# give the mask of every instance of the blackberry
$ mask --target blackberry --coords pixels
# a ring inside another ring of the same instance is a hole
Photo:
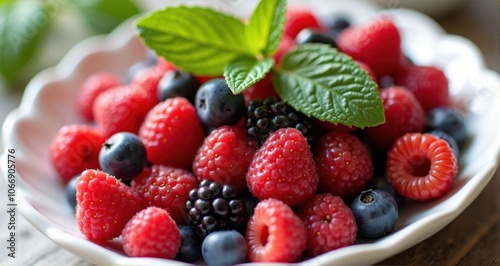
[[[207,180],[202,180],[200,184],[199,188],[194,189],[189,192],[188,200],[185,205],[185,208],[188,213],[188,223],[195,228],[196,233],[203,237],[214,231],[219,231],[237,229],[243,228],[246,224],[247,219],[245,217],[246,211],[245,204],[242,199],[237,196],[236,191],[232,186],[226,185],[222,185],[218,183]]]
[[[246,131],[249,139],[258,142],[261,146],[270,134],[278,130],[278,129],[291,127],[300,131],[308,141],[309,145],[312,145],[313,139],[312,126],[312,122],[308,117],[294,109],[289,105],[272,96],[264,100],[256,99],[249,102],[246,115]]]

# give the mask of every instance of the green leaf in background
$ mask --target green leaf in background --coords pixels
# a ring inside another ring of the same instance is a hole
[[[44,33],[50,24],[52,16],[47,7],[42,1],[27,0],[21,1],[2,1],[0,7],[0,73],[8,83],[12,83],[16,82],[23,68],[28,64],[35,53]]]
[[[253,13],[246,28],[246,38],[249,43],[251,43],[254,48],[256,53],[261,53],[267,56],[272,55],[276,51],[282,37],[287,1],[285,0],[267,0],[263,1],[260,1]]]
[[[74,0],[73,3],[77,6],[77,10],[80,11],[87,22],[97,33],[107,33],[113,30],[125,20],[141,12],[139,8],[134,1],[128,0],[114,0],[116,1],[108,0]]]
[[[234,94],[238,94],[244,91],[248,87],[254,84],[266,76],[274,64],[274,60],[271,58],[266,58],[262,60],[258,60],[257,58],[248,56],[243,56],[235,59],[229,63],[226,67],[224,72],[224,76],[228,85]]]
[[[377,86],[369,76],[349,57],[328,45],[318,44],[308,44],[299,46],[284,56],[281,68],[276,71],[273,82],[280,97],[296,109],[310,116],[336,124],[341,123],[348,126],[364,127],[377,125],[384,122],[384,110]]]
[[[224,67],[235,58],[242,55],[253,55],[245,39],[244,30],[245,26],[242,21],[237,18],[207,8],[179,6],[166,8],[149,14],[139,19],[136,24],[139,34],[147,45],[159,55],[186,71],[199,75],[215,76],[223,74]]]

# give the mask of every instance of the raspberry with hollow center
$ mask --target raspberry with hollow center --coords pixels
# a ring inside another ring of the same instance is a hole
[[[396,141],[392,149],[388,152],[387,159],[387,175],[397,192],[403,196],[411,199],[424,201],[441,197],[450,187],[457,174],[458,169],[457,160],[452,149],[446,141],[429,134],[412,133],[404,135]]]
[[[297,260],[305,249],[307,241],[306,230],[303,223],[288,205],[276,199],[267,199],[258,203],[254,213],[247,225],[246,237],[248,249],[248,256],[250,261],[255,262],[293,262]]]

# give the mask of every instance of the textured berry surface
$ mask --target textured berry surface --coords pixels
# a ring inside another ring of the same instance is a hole
[[[248,249],[248,256],[250,261],[255,262],[295,262],[301,255],[306,248],[307,242],[307,234],[304,224],[288,205],[276,199],[269,199],[259,202],[255,209],[255,212],[248,223],[246,234],[246,238]]]
[[[78,179],[76,189],[77,205],[76,220],[81,233],[90,240],[97,242],[109,240],[119,236],[126,224],[135,214],[141,210],[143,206],[141,198],[127,186],[112,176],[98,170],[85,170]]]
[[[86,125],[69,125],[61,127],[52,140],[50,147],[50,160],[52,165],[64,184],[70,180],[70,179],[79,174],[86,169],[95,168],[99,168],[99,152],[105,139],[99,129]]]
[[[447,141],[450,146],[453,150],[456,158],[458,159],[460,155],[460,149],[457,143],[453,137],[452,137],[447,133],[443,131],[439,130],[432,130],[430,131],[424,132],[438,137],[440,137],[439,138]]]
[[[153,165],[150,167],[145,169],[135,178],[131,181],[131,188],[139,194],[146,206],[154,206],[162,208],[168,211],[170,216],[179,224],[185,223],[187,219],[187,215],[183,208],[188,196],[189,191],[197,187],[197,181],[195,176],[187,170],[161,165]]]
[[[202,238],[196,233],[194,228],[188,225],[184,224],[179,224],[178,226],[180,234],[181,240],[181,245],[177,254],[174,259],[179,261],[188,262],[193,262],[197,260],[197,259],[201,257],[201,252]]]
[[[278,199],[291,206],[296,206],[302,204],[315,193],[318,183],[318,173],[314,162],[312,153],[306,140],[302,134],[298,130],[291,128],[280,129],[271,135],[256,153],[250,165],[246,178],[249,189],[252,194],[261,200],[272,198]]]
[[[450,100],[447,78],[441,70],[435,67],[429,66],[410,66],[395,79],[395,84],[406,88],[412,92],[423,108],[425,112],[435,108],[449,106]]]
[[[244,131],[236,127],[228,126],[222,126],[212,131],[205,139],[203,144],[198,151],[193,162],[193,172],[201,179],[206,179],[220,183],[234,186],[240,192],[247,190],[246,175],[249,165],[252,160],[256,150],[248,141]]]
[[[216,231],[236,229],[240,229],[244,227],[247,220],[245,218],[245,205],[242,199],[237,195],[236,191],[232,186],[226,185],[222,185],[218,183],[207,180],[200,181],[199,188],[194,189],[189,192],[189,198],[184,207],[188,213],[188,223],[196,229],[197,234],[203,237],[212,232]]]
[[[102,131],[105,138],[108,138],[114,134],[120,132],[130,132],[136,134],[143,122],[144,118],[148,112],[155,104],[156,100],[151,98],[142,87],[135,85],[127,85],[125,86],[115,87],[102,93],[97,97],[93,106],[93,112],[96,124]]]
[[[146,164],[146,150],[143,144],[140,140],[137,135],[127,132],[121,132],[115,134],[106,140],[102,146],[99,155],[99,164],[102,170],[114,176],[119,179],[125,180],[129,180],[133,178],[141,172]]]
[[[357,231],[355,219],[351,211],[341,198],[327,193],[314,195],[306,204],[302,206],[298,212],[299,217],[304,221],[307,233],[307,250],[311,256],[317,256],[326,252],[347,246],[352,245],[356,238]]]
[[[388,152],[387,165],[387,174],[389,179],[398,193],[405,197],[415,200],[428,200],[438,198],[447,192],[456,176],[458,171],[457,161],[452,149],[445,140],[429,134],[410,133],[404,135],[396,141],[392,149]]]
[[[373,177],[373,165],[371,157],[365,145],[356,136],[341,132],[331,131],[322,136],[315,150],[315,159],[319,175],[319,181],[318,190],[322,192],[327,192],[343,198],[349,198],[354,196],[360,192]]]
[[[396,201],[390,193],[382,190],[368,190],[360,193],[352,202],[349,206],[351,209],[355,218],[359,236],[367,238],[380,238],[390,233],[396,224],[398,217],[398,207]]]
[[[94,119],[92,108],[95,100],[99,94],[107,90],[121,85],[121,82],[118,77],[109,73],[98,73],[89,76],[83,83],[78,95],[77,100],[77,105],[78,109],[83,116],[85,118],[89,121],[93,121]]]
[[[210,266],[233,265],[243,263],[246,261],[247,253],[247,247],[245,239],[243,235],[237,231],[233,230],[228,231],[219,231],[210,233],[203,241],[202,248],[202,254],[205,262]]]
[[[154,164],[160,164],[183,168],[191,166],[194,157],[204,138],[204,132],[196,113],[195,108],[184,98],[178,97],[168,99],[158,104],[148,113],[140,130],[139,137],[146,147],[148,160]]]
[[[293,39],[295,39],[300,32],[304,29],[309,28],[313,28],[317,29],[321,28],[320,24],[312,12],[308,10],[303,8],[293,7],[288,7],[285,17],[285,21],[284,30],[283,34]]]
[[[238,122],[245,112],[244,96],[241,94],[233,94],[225,80],[226,79],[218,78],[205,82],[198,90],[195,99],[195,105],[198,116],[203,124],[209,127],[217,127],[225,125],[232,125]]]
[[[443,131],[452,137],[460,148],[465,142],[467,138],[467,129],[464,117],[459,113],[457,111],[450,108],[437,108],[432,110],[427,114],[426,121],[426,130],[439,130]]]
[[[366,64],[371,68],[378,77],[398,73],[402,68],[402,61],[403,55],[400,48],[401,42],[400,35],[398,30],[390,18],[383,17],[371,21],[367,24],[356,26],[352,26],[342,31],[337,38],[337,43],[340,50],[353,58]]]
[[[373,127],[365,128],[365,137],[377,148],[381,150],[389,150],[396,139],[407,133],[422,132],[425,127],[425,114],[420,104],[409,90],[399,87],[391,87],[380,90],[380,95],[382,99],[384,108],[385,120],[383,124]]]
[[[170,217],[168,212],[160,208],[154,207],[148,207],[138,213],[127,223],[122,232],[123,242],[123,248],[126,254],[131,257],[153,257],[169,259],[173,259],[176,255],[181,244],[181,239],[179,230],[176,225],[175,221]]]
[[[313,141],[313,125],[310,119],[287,104],[273,97],[271,97],[264,100],[257,99],[250,101],[247,107],[245,124],[247,135],[250,140],[256,141],[259,145],[263,144],[270,134],[282,128],[295,128],[301,132],[307,139],[310,145]]]

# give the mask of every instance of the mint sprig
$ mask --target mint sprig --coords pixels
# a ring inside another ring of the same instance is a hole
[[[139,34],[147,45],[159,55],[181,68],[196,75],[218,76],[223,74],[231,91],[237,95],[266,76],[272,70],[274,74],[274,86],[282,99],[296,109],[319,120],[359,127],[375,126],[384,122],[384,109],[375,82],[350,57],[327,45],[315,44],[302,45],[284,55],[281,66],[276,66],[272,56],[276,51],[283,33],[286,9],[286,0],[261,0],[245,25],[239,18],[207,8],[179,6],[155,11],[139,19],[136,24]]]

